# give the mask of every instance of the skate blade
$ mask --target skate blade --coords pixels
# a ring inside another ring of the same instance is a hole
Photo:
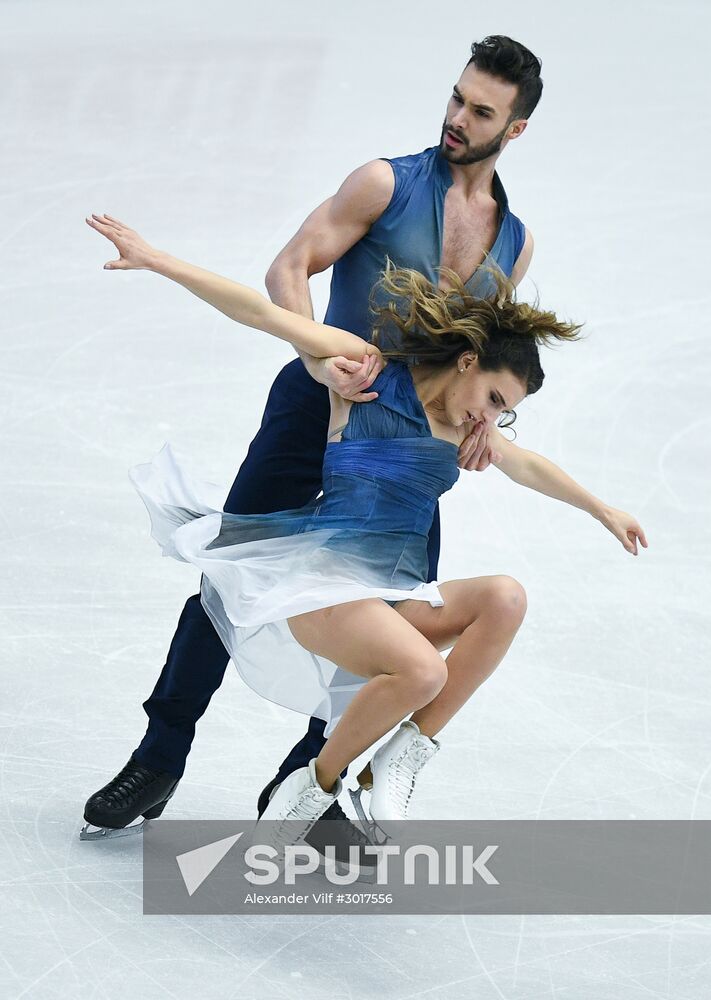
[[[356,791],[349,789],[349,794],[355,811],[360,822],[369,838],[375,846],[381,846],[386,844],[390,838],[386,831],[375,821],[367,815],[361,800],[362,793],[367,790],[363,786],[359,786]]]
[[[89,841],[106,840],[129,836],[134,836],[142,833],[147,821],[144,819],[139,822],[120,828],[97,827],[87,823],[82,827],[79,836],[80,841]]]

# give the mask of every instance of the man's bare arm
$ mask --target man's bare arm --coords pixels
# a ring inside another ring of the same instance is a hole
[[[390,164],[382,160],[374,160],[360,167],[348,176],[335,195],[325,201],[310,214],[295,235],[278,255],[269,269],[265,280],[269,296],[275,304],[313,319],[313,309],[308,281],[313,274],[322,272],[334,263],[364,235],[389,204],[394,188],[394,175]],[[363,381],[357,371],[350,370],[335,359],[316,359],[299,352],[310,375],[340,394],[346,394],[355,401],[365,401],[377,395],[365,391],[381,369],[375,365]]]
[[[514,286],[518,286],[523,279],[530,265],[534,248],[534,243],[532,235],[527,228],[524,243],[521,251],[513,267],[510,279]]]

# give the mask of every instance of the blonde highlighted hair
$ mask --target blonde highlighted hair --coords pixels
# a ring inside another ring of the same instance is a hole
[[[447,365],[455,362],[464,351],[471,350],[475,353],[481,370],[509,370],[525,384],[527,395],[540,389],[544,377],[538,354],[539,344],[577,339],[581,325],[560,321],[553,312],[539,309],[537,304],[517,303],[513,284],[495,267],[480,268],[494,285],[491,295],[481,299],[470,293],[456,273],[446,268],[439,269],[450,287],[440,289],[416,270],[395,268],[389,260],[386,268],[371,294],[371,308],[375,315],[373,341],[387,358],[413,364]]]

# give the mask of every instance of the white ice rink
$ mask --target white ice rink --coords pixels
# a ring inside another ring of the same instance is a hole
[[[260,287],[268,264],[303,218],[353,167],[376,156],[415,152],[437,141],[447,99],[474,39],[496,31],[517,37],[543,58],[544,96],[524,136],[506,150],[498,166],[513,208],[535,234],[536,252],[524,293],[587,325],[586,340],[545,354],[546,387],[519,409],[518,442],[546,455],[611,504],[635,513],[648,533],[650,548],[635,560],[589,516],[515,486],[497,471],[465,474],[443,504],[442,578],[505,572],[518,578],[529,592],[529,615],[506,661],[442,735],[442,750],[418,785],[414,816],[544,819],[711,819],[709,583],[709,313],[708,70],[711,9],[704,1],[642,2],[465,4],[293,2],[0,0],[2,513],[2,681],[0,995],[11,1000],[298,998],[417,1000],[700,1000],[711,995],[711,917],[372,917],[143,917],[141,910],[141,837],[96,844],[78,842],[84,800],[123,765],[145,730],[142,702],[152,689],[184,600],[198,585],[196,573],[160,557],[126,472],[170,440],[200,475],[229,485],[259,422],[268,385],[291,351],[262,335],[235,326],[183,291],[152,275],[103,272],[112,249],[83,224],[86,213],[109,211],[170,252]],[[257,794],[304,728],[306,720],[259,700],[230,670],[198,730],[186,774],[165,818],[252,817]],[[313,283],[317,315],[322,315],[328,284],[325,275]]]

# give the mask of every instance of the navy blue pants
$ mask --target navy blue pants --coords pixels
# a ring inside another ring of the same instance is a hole
[[[260,428],[252,443],[223,507],[228,513],[265,513],[301,507],[314,499],[321,492],[323,458],[326,444],[329,415],[328,391],[310,378],[299,358],[281,370],[270,391]],[[147,767],[182,777],[196,725],[223,679],[229,657],[202,606],[197,594],[186,601],[164,666],[152,693],[143,706],[150,720],[146,733],[134,756]],[[277,772],[280,780],[318,754],[325,742],[323,720],[311,718],[307,734],[290,752]],[[428,539],[429,581],[436,579],[439,550],[439,514],[437,509]]]

